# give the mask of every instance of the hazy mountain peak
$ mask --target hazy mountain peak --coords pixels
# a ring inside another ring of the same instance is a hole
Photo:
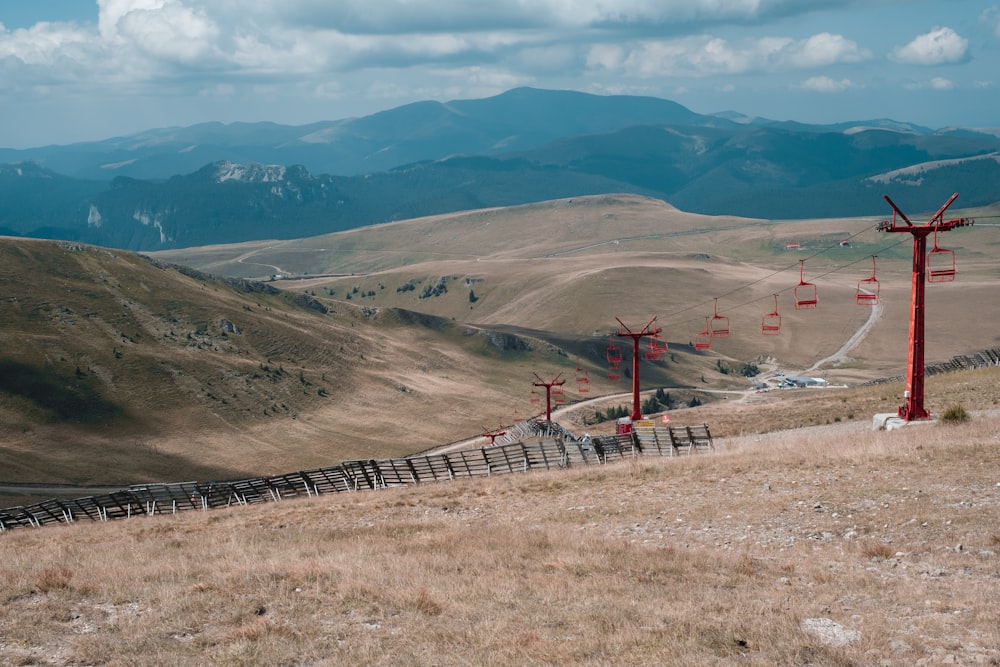
[[[263,183],[284,181],[286,167],[282,165],[264,165],[255,163],[247,165],[243,165],[228,161],[223,161],[215,164],[215,177],[218,182],[233,181]]]

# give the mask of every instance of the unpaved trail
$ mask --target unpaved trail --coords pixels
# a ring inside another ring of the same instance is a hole
[[[831,355],[817,361],[803,372],[808,373],[814,371],[829,363],[844,362],[848,360],[848,353],[858,345],[867,335],[872,329],[881,316],[883,309],[882,305],[876,303],[872,308],[869,317],[863,325],[835,352]]]

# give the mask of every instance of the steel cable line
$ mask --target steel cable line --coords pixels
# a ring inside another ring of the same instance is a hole
[[[720,295],[716,299],[727,297],[758,284],[797,267],[800,263],[797,263],[777,270],[756,280],[738,286]],[[800,261],[808,261],[840,246],[843,241],[849,241],[869,231],[876,229],[878,225],[870,225],[843,240],[835,246],[829,246],[822,248]],[[859,263],[867,260],[870,256],[866,256],[832,269],[814,278],[822,278]],[[665,315],[664,320],[668,320],[679,315],[700,307],[708,302],[697,303]],[[766,297],[760,297],[731,307],[730,310],[740,309],[763,300]],[[878,249],[875,254],[880,254],[904,243],[905,239]],[[675,321],[674,325],[681,325],[700,320],[702,316]],[[795,288],[791,286],[779,290],[776,294],[782,294]]]

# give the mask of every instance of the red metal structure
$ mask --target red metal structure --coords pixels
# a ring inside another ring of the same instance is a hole
[[[955,257],[953,251],[948,249],[940,248],[937,243],[937,236],[938,230],[935,228],[933,240],[933,247],[927,254],[927,282],[950,282],[954,280],[956,272]]]
[[[647,322],[641,330],[637,331],[632,330],[616,317],[620,327],[616,335],[623,338],[628,337],[632,339],[633,343],[632,389],[633,399],[632,411],[630,418],[633,422],[642,418],[640,402],[639,352],[639,342],[644,337],[654,337],[662,330],[655,326],[656,316]]]
[[[620,364],[622,360],[622,352],[620,347],[615,345],[613,335],[609,337],[609,345],[606,352],[606,356],[609,366],[608,374],[607,376],[609,380],[616,381],[621,378],[620,369]]]
[[[761,330],[763,335],[773,336],[774,335],[780,335],[781,321],[781,316],[778,311],[778,294],[774,294],[774,309],[772,312],[765,314],[762,318]]]
[[[582,394],[590,392],[589,374],[586,370],[578,366],[577,368],[575,377],[577,385],[578,392]]]
[[[871,276],[859,282],[856,295],[856,303],[860,305],[868,305],[873,306],[878,304],[880,288],[879,282],[876,277],[876,255],[872,255],[872,261],[873,267]]]
[[[793,296],[795,304],[795,309],[813,309],[817,307],[818,299],[816,285],[804,281],[803,268],[804,270],[804,259],[800,261],[800,283],[793,289]]]
[[[714,298],[714,313],[710,321],[710,325],[709,329],[711,337],[726,337],[730,336],[729,317],[718,315],[718,298]]]
[[[925,311],[925,281],[930,281],[927,271],[929,253],[926,253],[926,242],[929,235],[947,231],[959,227],[972,225],[973,221],[965,218],[943,219],[944,212],[958,196],[956,192],[924,225],[914,225],[888,196],[883,196],[893,210],[892,220],[883,221],[876,228],[880,231],[895,233],[910,233],[913,237],[913,256],[911,290],[911,309],[909,331],[909,344],[906,389],[904,395],[904,404],[898,408],[898,416],[907,422],[930,418],[924,407],[924,381],[925,369],[924,360],[925,342],[924,333]],[[953,263],[951,269],[951,280],[955,276]]]
[[[653,361],[657,361],[661,355],[668,351],[668,343],[656,333],[649,340],[649,349],[645,355],[645,359]]]
[[[496,429],[488,429],[484,427],[483,431],[480,435],[481,437],[485,437],[490,439],[490,445],[491,447],[495,445],[495,440],[499,437],[506,435],[505,427],[501,425]]]
[[[560,387],[567,381],[561,378],[562,372],[546,383],[536,372],[534,377],[538,380],[532,384],[535,387],[544,387],[546,391],[546,420],[551,422],[551,417],[552,391],[553,387]],[[559,389],[559,396],[563,390]]]
[[[709,350],[711,347],[711,333],[710,318],[706,317],[706,326],[705,330],[695,335],[694,346],[695,351],[700,351]]]

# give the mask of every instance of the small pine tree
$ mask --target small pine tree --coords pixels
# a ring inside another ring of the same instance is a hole
[[[474,290],[470,289],[469,294],[469,302],[474,304],[477,300],[478,302],[478,297],[475,295]]]

